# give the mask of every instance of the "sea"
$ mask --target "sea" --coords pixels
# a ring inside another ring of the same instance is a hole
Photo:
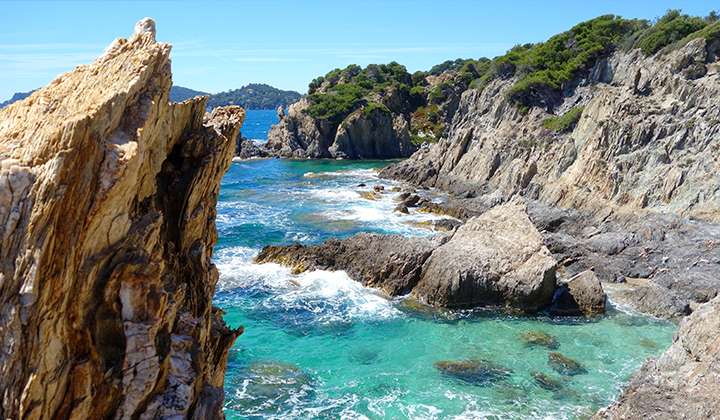
[[[264,245],[318,244],[330,237],[346,237],[362,231],[425,237],[438,234],[430,229],[433,220],[442,216],[412,210],[408,216],[394,211],[394,187],[405,188],[404,184],[377,178],[377,170],[393,161],[359,161],[254,159],[234,161],[222,182],[216,220],[219,236],[213,259],[221,274],[213,303],[226,312],[225,320],[232,327],[244,326],[244,332],[229,351],[224,408],[227,419],[588,419],[599,409],[615,400],[647,357],[658,356],[669,346],[677,326],[670,322],[630,312],[610,302],[605,315],[593,317],[555,317],[545,314],[525,315],[510,311],[484,309],[452,310],[429,308],[404,297],[391,298],[377,290],[364,287],[341,272],[317,271],[293,274],[289,268],[274,264],[255,264],[252,259]],[[278,122],[276,111],[248,111],[241,134],[260,143],[265,142],[270,125]],[[569,371],[552,363],[556,352],[581,364],[580,371]],[[381,184],[387,191],[375,200],[364,199],[360,193]],[[531,344],[533,337],[546,339],[545,345]]]

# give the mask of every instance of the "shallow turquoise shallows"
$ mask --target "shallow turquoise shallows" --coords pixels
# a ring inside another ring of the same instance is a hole
[[[228,419],[583,419],[615,399],[631,376],[648,356],[656,356],[669,346],[676,325],[621,311],[610,305],[605,316],[593,318],[563,318],[541,315],[527,316],[488,310],[449,311],[430,309],[403,298],[391,299],[376,290],[365,288],[341,272],[308,272],[294,276],[288,269],[274,264],[256,265],[250,261],[265,244],[319,243],[331,236],[345,237],[361,231],[421,236],[434,235],[422,224],[439,216],[416,212],[404,216],[394,211],[392,188],[401,184],[378,179],[374,169],[389,164],[385,161],[293,161],[272,159],[234,162],[221,187],[217,223],[220,236],[214,259],[221,273],[215,303],[227,312],[226,321],[233,327],[244,325],[245,331],[230,351],[226,381],[225,411]],[[357,193],[382,184],[387,192],[377,200],[366,200]],[[555,352],[580,363],[574,371],[550,362]]]

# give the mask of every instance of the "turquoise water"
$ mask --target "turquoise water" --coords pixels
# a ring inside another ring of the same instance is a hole
[[[385,161],[291,161],[272,159],[234,162],[223,181],[218,207],[217,224],[220,236],[214,259],[221,273],[215,303],[227,312],[226,321],[233,327],[244,325],[245,331],[229,352],[225,408],[227,419],[584,419],[614,400],[646,357],[659,355],[669,345],[676,326],[660,320],[626,313],[610,305],[605,316],[593,318],[564,318],[484,310],[449,311],[426,308],[402,298],[390,299],[374,289],[364,288],[341,272],[311,272],[295,275],[275,264],[255,265],[249,261],[265,244],[318,243],[331,236],[344,237],[362,231],[424,236],[436,234],[421,226],[435,216],[417,212],[402,216],[391,211],[395,205],[391,188],[400,184],[378,179],[373,169],[389,164]],[[435,368],[437,361],[482,361],[476,366],[495,366],[499,371],[475,378],[457,378]],[[552,351],[582,363],[585,373],[562,375],[548,364]],[[523,335],[535,331],[549,334],[560,346],[551,348],[528,344]],[[387,191],[379,200],[365,200],[358,192],[382,183]],[[530,372],[540,372],[556,382],[537,383]]]

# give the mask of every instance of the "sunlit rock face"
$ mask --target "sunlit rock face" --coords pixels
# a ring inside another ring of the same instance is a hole
[[[222,418],[223,387],[227,350],[242,331],[229,329],[222,320],[222,312],[211,304],[219,272],[210,261],[217,236],[214,219],[221,178],[229,167],[235,147],[234,140],[246,113],[239,107],[222,108],[205,118],[205,97],[174,104],[168,103],[171,84],[170,45],[155,41],[155,22],[144,18],[129,39],[116,39],[96,61],[61,75],[28,98],[0,110],[0,352],[0,417],[16,419],[91,419]]]

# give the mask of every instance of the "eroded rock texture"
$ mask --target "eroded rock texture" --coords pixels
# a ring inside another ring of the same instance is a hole
[[[156,42],[154,21],[147,19],[139,22],[131,39],[116,39],[94,63],[63,74],[25,100],[0,110],[0,339],[0,417],[12,419],[101,419],[222,418],[223,385],[227,351],[241,331],[229,329],[211,303],[219,273],[210,261],[217,234],[214,222],[220,179],[229,167],[235,147],[234,139],[245,115],[240,107],[219,108],[204,122],[205,98],[170,104],[170,45]]]

